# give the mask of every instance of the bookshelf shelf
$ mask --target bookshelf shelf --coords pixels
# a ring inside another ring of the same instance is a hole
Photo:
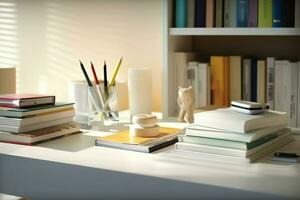
[[[173,36],[300,36],[300,28],[169,28],[169,34]]]

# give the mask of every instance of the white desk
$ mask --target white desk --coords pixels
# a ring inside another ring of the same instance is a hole
[[[112,198],[117,199],[197,199],[201,198],[206,199],[226,198],[231,199],[285,199],[289,198],[300,199],[300,164],[275,164],[270,162],[267,157],[254,164],[225,163],[212,158],[208,160],[200,157],[195,153],[180,152],[175,150],[174,146],[149,154],[93,146],[95,137],[100,135],[107,134],[107,132],[85,132],[34,146],[28,146],[0,143],[0,192],[18,195],[35,199],[59,199],[65,198],[70,199],[93,199],[97,197],[104,199]],[[283,148],[300,152],[300,137],[296,136],[296,141]]]

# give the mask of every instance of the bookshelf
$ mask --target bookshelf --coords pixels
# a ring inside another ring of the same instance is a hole
[[[221,55],[228,56],[232,55],[249,56],[259,59],[265,58],[270,56],[282,59],[288,59],[292,61],[300,61],[300,28],[176,28],[172,27],[173,23],[173,0],[162,0],[162,71],[163,75],[162,86],[162,108],[163,118],[174,118],[177,114],[177,90],[174,86],[175,80],[175,73],[173,67],[174,65],[172,57],[174,52],[183,52],[196,51],[201,61],[209,61],[209,57],[212,55]]]

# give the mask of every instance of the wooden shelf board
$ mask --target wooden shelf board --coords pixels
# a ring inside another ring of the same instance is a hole
[[[170,28],[169,30],[169,34],[172,35],[185,36],[183,35],[200,36],[238,36],[236,35],[243,36],[300,36],[300,28]]]

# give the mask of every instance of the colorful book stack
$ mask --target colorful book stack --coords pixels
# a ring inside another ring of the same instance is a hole
[[[299,8],[300,2],[293,0],[174,0],[175,11],[174,16],[174,26],[177,27],[263,27],[261,28],[270,27],[298,27],[300,19],[298,17],[300,12]]]
[[[195,124],[192,125],[186,128],[184,135],[179,135],[179,141],[181,142],[176,143],[176,149],[188,151],[200,152],[204,155],[213,154],[220,159],[235,161],[239,161],[252,162],[287,144],[293,140],[290,133],[290,129],[286,127],[287,123],[287,117],[286,113],[271,111],[267,111],[262,114],[256,115],[248,115],[234,111],[230,108],[220,109],[195,114]]]
[[[74,112],[73,103],[55,103],[55,96],[50,96],[31,94],[5,94],[0,96],[0,141],[4,142],[31,145],[35,143],[73,133],[78,132],[79,128],[75,122],[73,122]]]

